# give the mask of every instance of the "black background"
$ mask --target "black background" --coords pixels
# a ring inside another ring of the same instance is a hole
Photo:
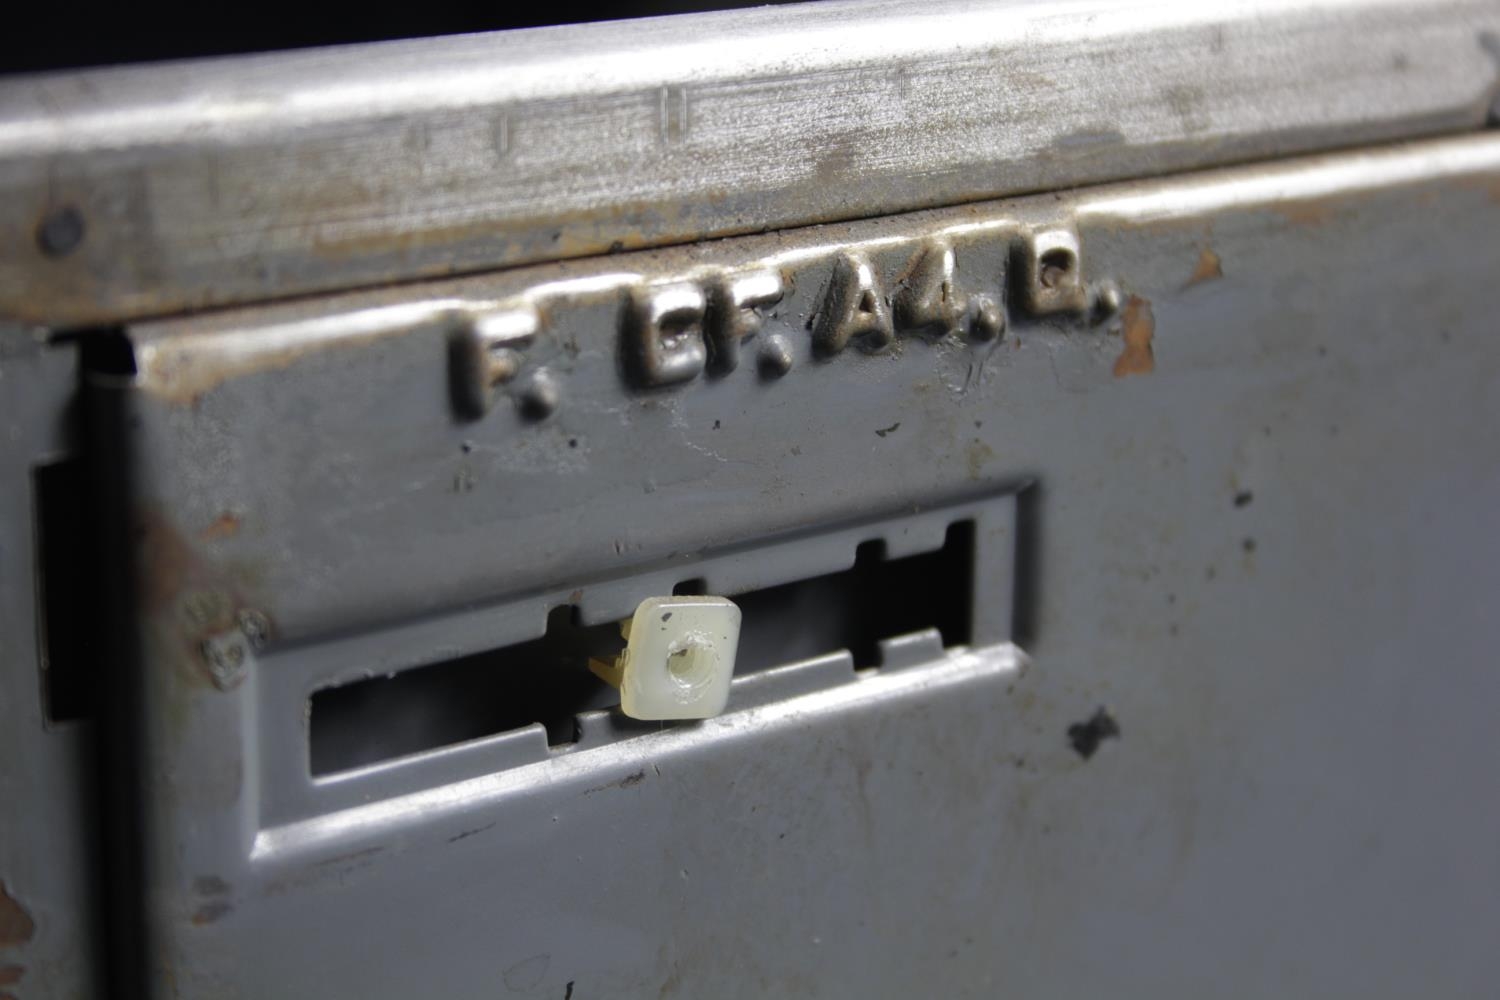
[[[204,4],[185,13],[175,4],[170,14],[146,4],[57,5],[53,8],[32,0],[18,0],[9,25],[0,30],[0,75],[231,54],[659,15],[763,5],[767,0],[625,0],[613,3],[584,0],[555,0],[547,3],[523,4],[494,0],[483,4],[418,0],[320,10],[315,4],[292,10],[232,3]]]

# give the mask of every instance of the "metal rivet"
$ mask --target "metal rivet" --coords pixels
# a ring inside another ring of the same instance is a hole
[[[244,678],[248,660],[245,644],[248,640],[236,633],[228,634],[204,639],[201,645],[201,652],[215,686],[223,690],[229,690],[237,686]]]
[[[84,218],[75,206],[66,205],[49,212],[38,225],[35,234],[36,243],[44,255],[55,258],[67,256],[82,243],[86,230]]]
[[[270,636],[270,624],[268,619],[262,612],[252,609],[241,609],[237,614],[237,622],[241,631],[249,642],[252,649],[258,650],[264,647]]]
[[[758,367],[762,374],[768,377],[779,377],[786,374],[792,367],[794,360],[791,343],[785,335],[773,334],[765,339],[760,348],[757,359]]]

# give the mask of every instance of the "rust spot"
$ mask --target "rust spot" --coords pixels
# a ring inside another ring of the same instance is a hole
[[[18,965],[6,965],[0,967],[0,986],[7,986],[14,985],[20,982],[25,972],[25,967]]]
[[[200,533],[199,538],[204,541],[213,541],[233,537],[238,533],[241,521],[234,513],[225,511]]]
[[[1183,287],[1187,288],[1200,283],[1216,280],[1223,276],[1220,257],[1210,247],[1204,247],[1201,251],[1193,271],[1188,280]]]
[[[0,879],[0,946],[14,946],[24,944],[30,940],[35,932],[35,924],[29,913],[8,891],[4,881]]]
[[[1137,296],[1132,296],[1127,302],[1123,315],[1123,331],[1124,347],[1113,367],[1113,374],[1116,378],[1139,374],[1148,374],[1154,371],[1154,354],[1152,344],[1154,333],[1154,316],[1149,302]]]
[[[205,926],[213,923],[230,913],[233,909],[232,905],[225,901],[216,901],[203,904],[193,915],[191,921],[194,926]]]
[[[146,505],[136,511],[133,533],[141,609],[151,622],[154,640],[173,652],[174,662],[190,668],[189,673],[198,680],[214,683],[202,651],[204,641],[238,627],[244,631],[247,620],[258,626],[261,639],[274,631],[264,613],[245,610],[255,605],[244,596],[256,572],[254,565],[241,563],[218,564],[204,559],[199,550],[200,538],[183,532],[162,511]]]
[[[274,345],[236,350],[233,346],[218,349],[204,341],[213,339],[213,333],[168,339],[140,355],[139,389],[169,404],[197,408],[204,396],[223,384],[249,375],[285,370],[328,345],[312,337],[270,338]],[[340,348],[367,344],[406,331],[399,323],[353,332],[336,340]],[[430,320],[436,324],[444,320],[441,310],[435,310]]]
[[[1277,210],[1287,221],[1295,225],[1306,226],[1320,226],[1330,221],[1335,215],[1335,208],[1323,199],[1314,199],[1304,201],[1292,202],[1279,206]]]
[[[140,571],[139,587],[148,612],[170,610],[185,597],[195,596],[202,599],[190,602],[195,606],[185,610],[202,633],[225,629],[233,625],[233,602],[218,584],[210,568],[203,563],[193,546],[161,512],[147,508],[140,512],[135,531]]]
[[[0,1000],[19,1000],[14,994],[8,993],[0,993]]]

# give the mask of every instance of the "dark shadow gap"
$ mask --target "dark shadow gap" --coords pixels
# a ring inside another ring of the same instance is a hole
[[[544,5],[447,2],[364,6],[355,17],[343,6],[303,9],[296,18],[269,16],[258,8],[225,6],[205,7],[200,16],[188,16],[176,5],[152,4],[69,6],[52,9],[31,8],[0,41],[0,74],[254,53],[259,52],[710,11],[788,2],[793,0],[655,0],[564,0]]]
[[[92,512],[90,472],[85,459],[73,457],[33,469],[34,527],[37,542],[38,648],[46,715],[50,723],[60,723],[92,717],[98,702],[98,640],[103,613],[98,584],[101,577]]]
[[[1040,591],[1040,554],[1042,523],[1041,486],[1034,482],[1016,494],[1016,521],[1015,566],[1011,633],[1013,641],[1023,649],[1031,649],[1038,635]]]

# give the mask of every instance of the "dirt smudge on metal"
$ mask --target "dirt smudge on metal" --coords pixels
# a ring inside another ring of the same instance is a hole
[[[194,926],[205,926],[213,923],[232,912],[233,906],[225,901],[215,901],[204,904],[194,912],[191,921]]]
[[[1073,749],[1085,760],[1090,759],[1105,740],[1118,739],[1122,736],[1122,731],[1117,721],[1106,708],[1100,706],[1089,719],[1069,726],[1067,732],[1069,742]]]
[[[550,967],[550,954],[540,954],[526,959],[511,966],[504,971],[503,979],[507,989],[513,992],[524,992],[534,989],[543,981]]]
[[[977,480],[981,478],[985,463],[994,458],[994,452],[987,444],[975,438],[965,447],[965,456],[968,475],[971,480]]]
[[[587,796],[599,792],[614,789],[623,789],[635,786],[643,782],[646,776],[645,769],[643,768],[619,780],[587,789],[583,794]]]
[[[0,879],[0,946],[16,946],[29,942],[35,933],[35,924],[29,912],[10,893],[4,881]]]
[[[231,887],[226,881],[219,877],[210,875],[211,876],[201,876],[195,879],[193,884],[194,890],[199,895],[207,896],[228,895],[231,891]]]
[[[1148,374],[1154,371],[1154,316],[1150,302],[1133,295],[1128,301],[1124,310],[1122,323],[1123,349],[1113,365],[1113,375],[1117,378],[1134,375]]]
[[[497,826],[497,822],[492,822],[483,826],[463,831],[453,836],[447,838],[447,843],[453,843],[485,832]]]
[[[339,865],[368,858],[383,852],[385,848],[381,846],[372,846],[365,848],[344,853],[316,862],[313,868],[325,868],[331,866]]]
[[[1183,287],[1188,288],[1198,284],[1216,280],[1223,277],[1221,258],[1211,247],[1204,247],[1201,251],[1192,273]]]
[[[1082,129],[1059,136],[1053,143],[1054,148],[1063,152],[1087,152],[1090,156],[1110,147],[1125,145],[1128,141],[1125,135],[1117,129],[1105,126],[1092,129]]]

